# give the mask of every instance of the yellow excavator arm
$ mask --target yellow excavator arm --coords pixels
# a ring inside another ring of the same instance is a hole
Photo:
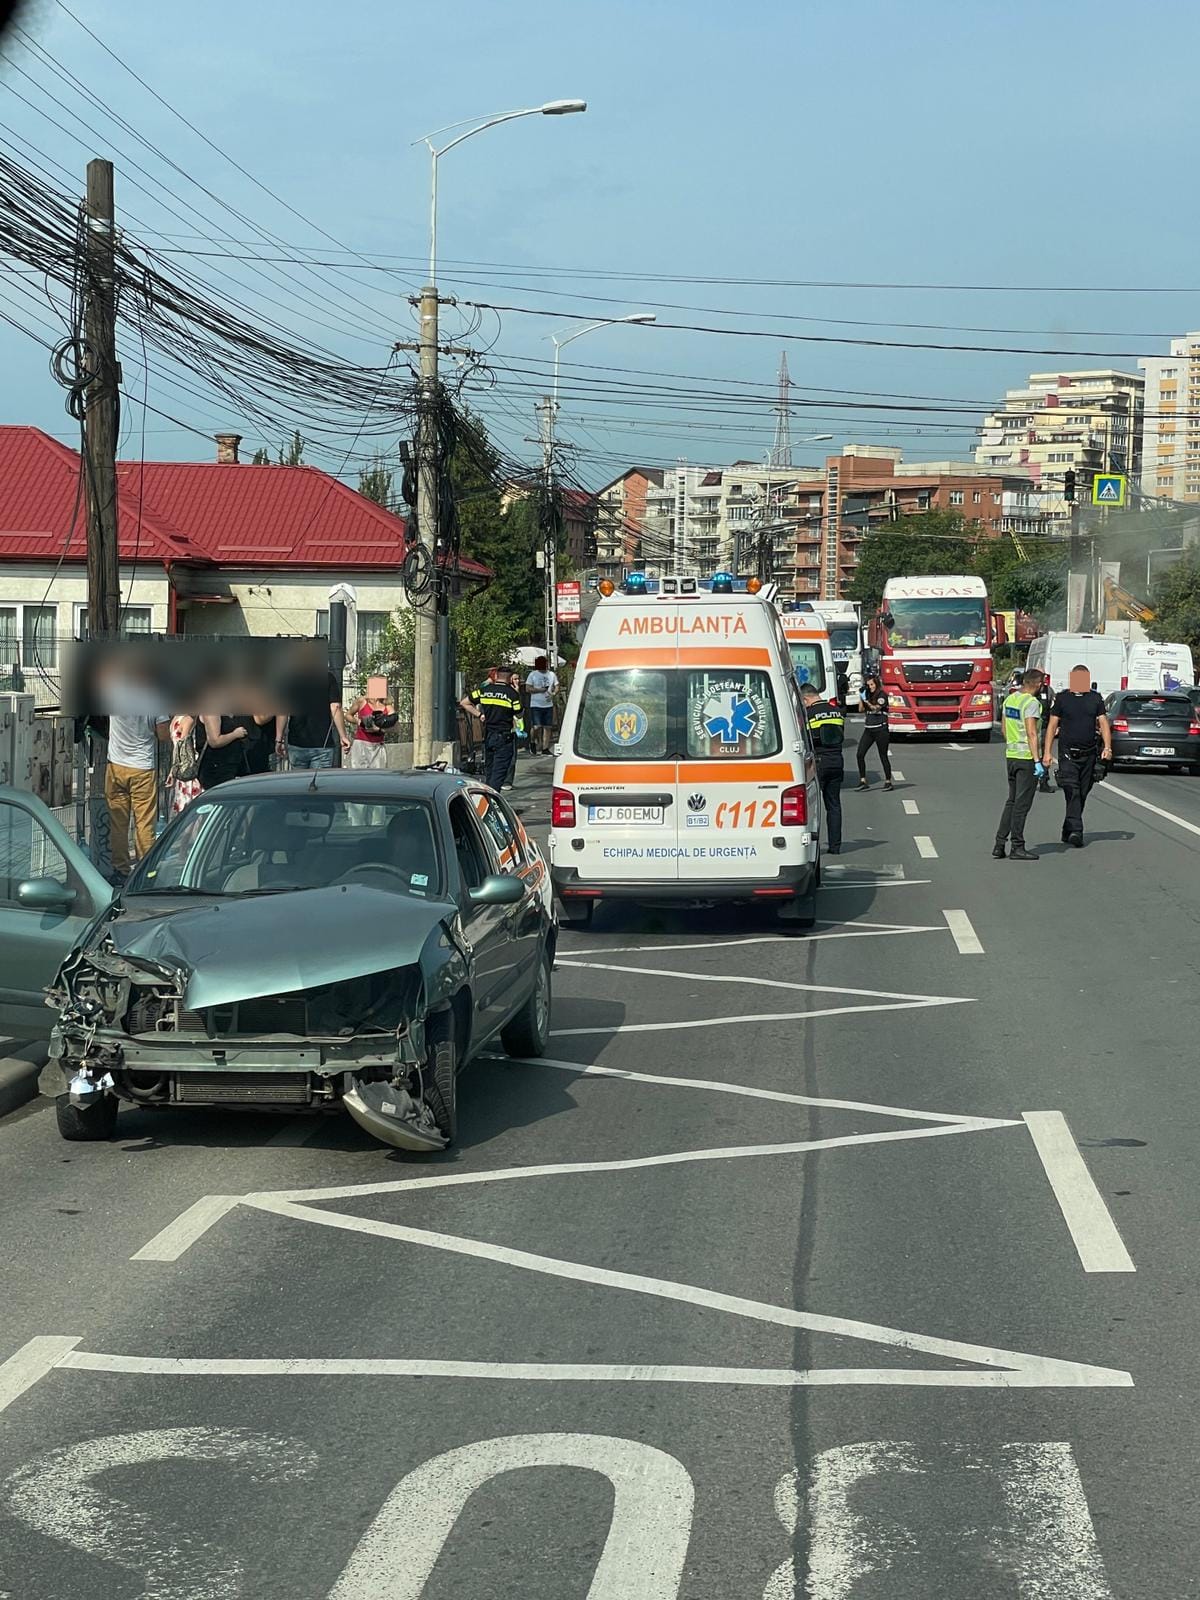
[[[1112,612],[1143,624],[1154,620],[1157,613],[1111,579],[1106,577],[1103,585],[1106,605]]]

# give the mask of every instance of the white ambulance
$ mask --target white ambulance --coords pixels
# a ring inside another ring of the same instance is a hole
[[[811,927],[820,872],[820,800],[812,749],[787,643],[773,600],[764,593],[714,594],[702,590],[694,577],[663,577],[657,594],[618,594],[604,582],[565,708],[555,763],[550,842],[551,875],[564,922],[587,923],[599,899],[694,904],[737,901],[776,905],[785,923]]]
[[[821,612],[813,611],[785,611],[781,615],[783,629],[788,646],[791,663],[797,682],[801,687],[810,684],[832,701],[838,701],[837,669],[827,620]]]

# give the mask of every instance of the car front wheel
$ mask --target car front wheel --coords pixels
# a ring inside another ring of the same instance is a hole
[[[549,1042],[552,997],[551,988],[551,966],[549,953],[542,951],[533,988],[527,1000],[501,1032],[501,1040],[507,1053],[516,1058],[535,1058],[544,1054]]]
[[[455,1142],[457,1131],[457,1054],[454,1038],[451,1034],[432,1042],[423,1073],[424,1098],[439,1131],[450,1145]]]

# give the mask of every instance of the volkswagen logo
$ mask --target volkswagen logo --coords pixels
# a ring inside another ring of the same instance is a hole
[[[703,794],[695,793],[688,797],[687,805],[691,812],[700,812],[704,810],[706,806],[706,799]]]

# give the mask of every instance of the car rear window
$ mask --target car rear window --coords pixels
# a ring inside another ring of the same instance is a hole
[[[774,699],[768,675],[761,671],[699,671],[687,672],[687,757],[694,759],[737,757],[752,759],[776,754],[780,747],[780,735]]]
[[[1179,719],[1190,720],[1192,713],[1192,701],[1185,695],[1158,695],[1147,693],[1124,696],[1118,714],[1128,718],[1149,718],[1159,720]]]

